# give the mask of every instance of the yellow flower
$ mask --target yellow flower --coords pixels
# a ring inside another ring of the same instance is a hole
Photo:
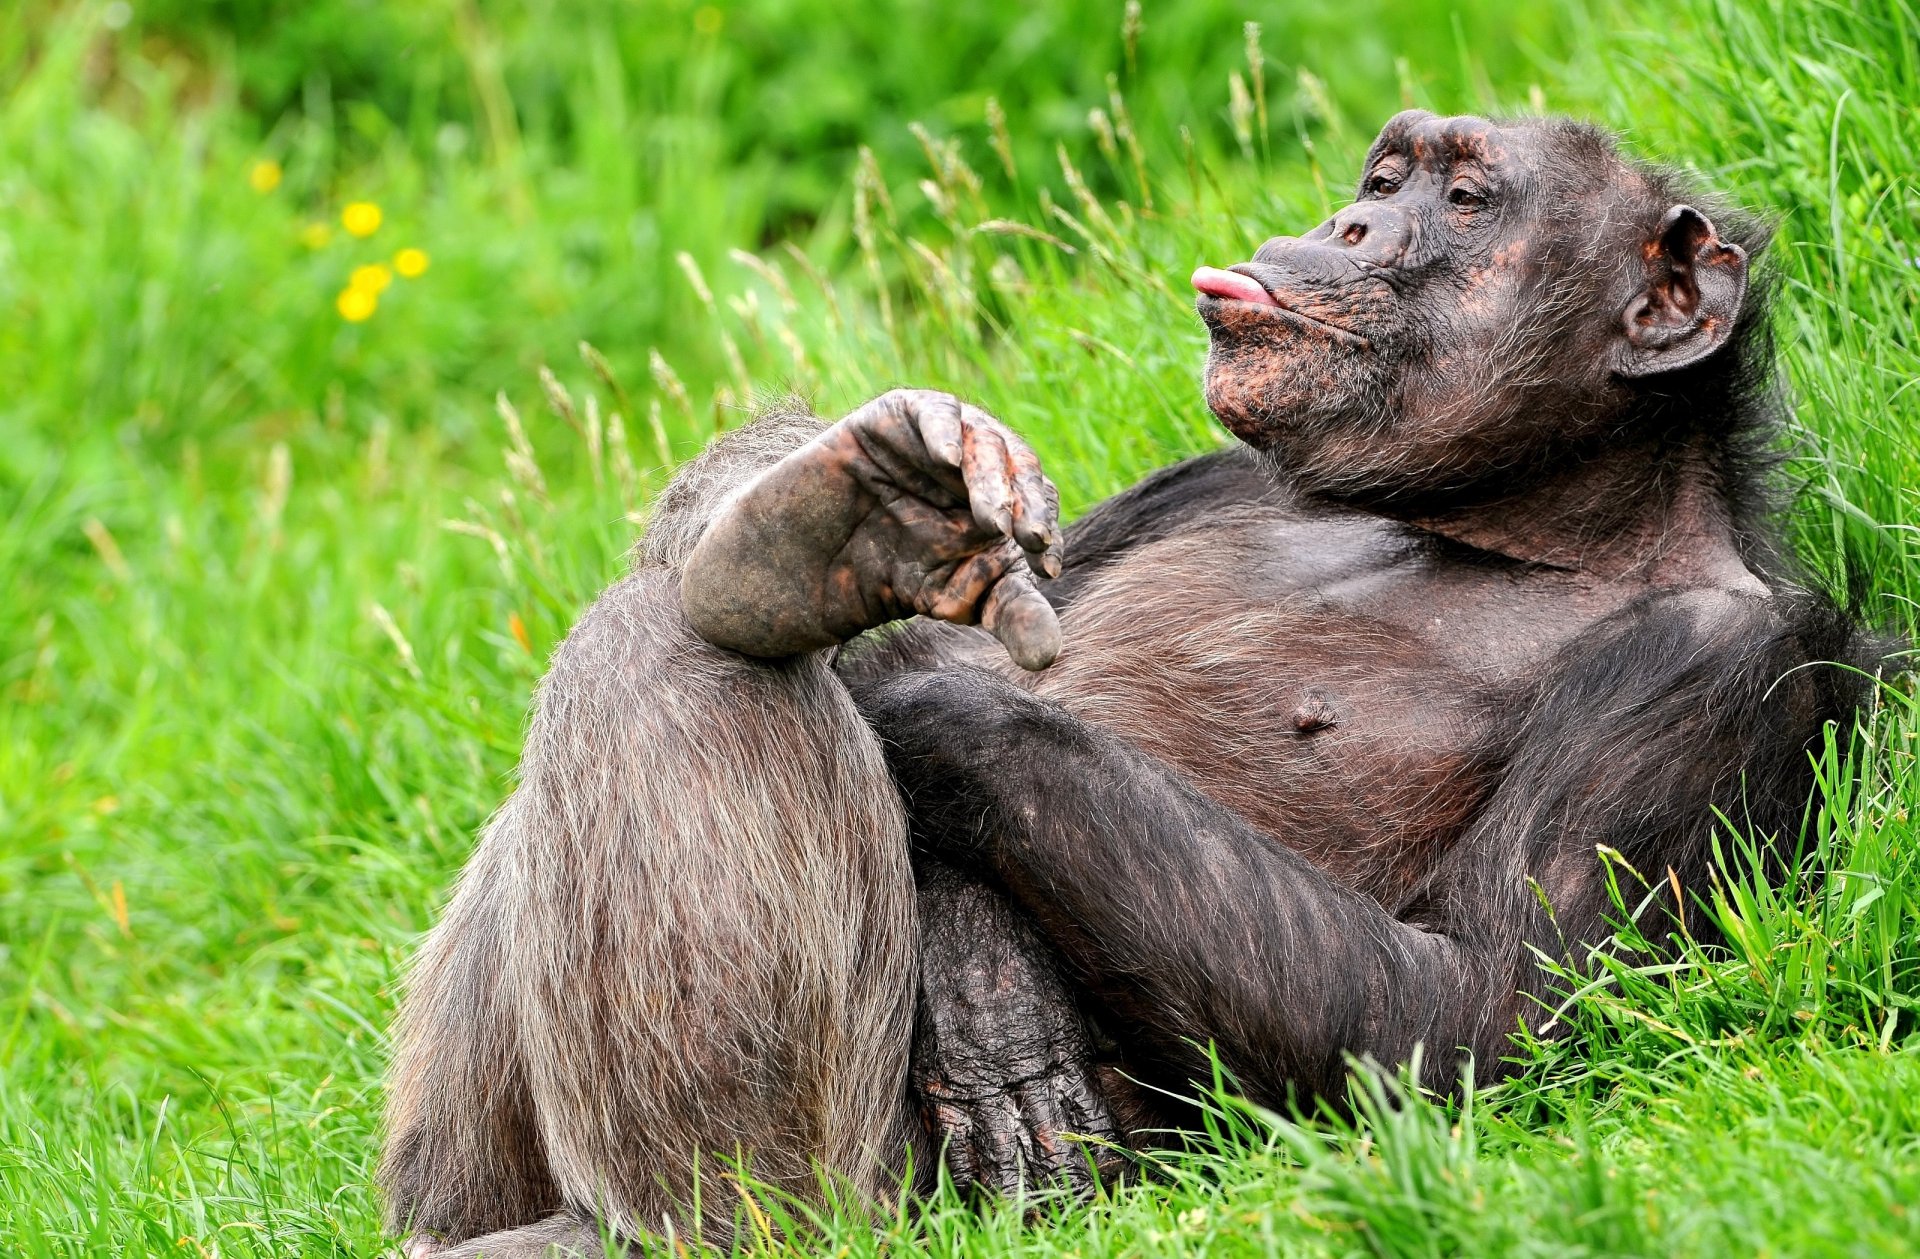
[[[331,242],[331,228],[323,222],[313,222],[301,230],[300,238],[302,243],[311,250],[320,250]]]
[[[383,292],[392,284],[393,272],[384,264],[374,263],[357,267],[352,271],[349,282],[349,288],[363,290],[376,296]]]
[[[430,262],[428,254],[421,249],[409,247],[400,250],[394,255],[393,266],[400,276],[411,279],[420,276],[428,269]]]
[[[715,5],[706,5],[697,9],[693,16],[693,23],[697,33],[709,36],[719,34],[724,22],[724,13]]]
[[[356,323],[364,321],[373,315],[378,306],[378,294],[370,290],[349,285],[336,297],[336,307],[341,317],[348,322]]]
[[[360,201],[348,204],[342,212],[342,224],[346,231],[355,237],[364,238],[372,235],[380,227],[383,216],[379,206],[371,202]]]
[[[271,159],[262,159],[254,162],[249,168],[248,181],[254,191],[261,194],[271,193],[282,182],[283,170],[279,163]]]

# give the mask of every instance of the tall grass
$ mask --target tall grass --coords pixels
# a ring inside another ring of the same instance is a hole
[[[1070,128],[1033,97],[979,95],[835,147],[847,170],[798,217],[762,193],[749,145],[729,88],[644,106],[630,53],[542,52],[565,32],[502,23],[494,88],[474,47],[405,129],[314,101],[259,123],[267,88],[163,44],[165,5],[143,44],[104,43],[98,6],[0,36],[16,85],[0,110],[0,344],[0,697],[0,1242],[17,1254],[373,1254],[379,1238],[369,1183],[384,1029],[397,970],[504,785],[539,662],[629,545],[670,466],[763,394],[799,388],[829,412],[903,380],[964,391],[1031,436],[1075,509],[1220,436],[1197,397],[1203,337],[1179,281],[1196,262],[1237,259],[1268,232],[1305,227],[1338,201],[1374,122],[1407,98],[1430,106],[1590,111],[1781,218],[1782,344],[1798,407],[1796,532],[1826,580],[1855,586],[1872,615],[1911,626],[1916,354],[1916,19],[1907,7],[1693,1],[1635,11],[1648,35],[1606,25],[1569,0],[1537,47],[1501,39],[1491,9],[1451,33],[1438,9],[1410,4],[1402,43],[1366,30],[1301,73],[1283,21],[1168,45],[1152,9],[1130,65],[1120,11],[1102,17],[1099,73],[1077,78]],[[807,1244],[844,1255],[915,1246],[948,1253],[1851,1254],[1919,1251],[1920,1061],[1913,694],[1894,685],[1857,745],[1839,737],[1820,763],[1828,804],[1808,833],[1826,880],[1775,891],[1728,880],[1706,904],[1732,945],[1638,968],[1610,949],[1560,1010],[1566,1039],[1514,1045],[1518,1076],[1454,1109],[1369,1084],[1350,1120],[1305,1123],[1222,1103],[1215,1142],[1089,1208],[973,1213],[951,1202],[877,1232],[822,1219]],[[373,320],[345,325],[331,303],[350,271],[406,243],[433,253],[427,273],[386,290]],[[439,144],[442,121],[480,130],[493,91],[526,105],[518,158]],[[848,61],[839,48],[722,52],[808,80]],[[339,228],[342,205],[375,199],[387,221],[364,241]],[[925,54],[942,36],[895,13],[901,48]],[[286,171],[270,193],[246,185],[263,154]],[[1623,947],[1641,885],[1621,869]],[[1039,19],[1039,58],[1077,59]],[[797,249],[766,233],[780,221],[807,228]],[[798,22],[799,6],[724,20]],[[1025,18],[992,15],[1016,44]]]

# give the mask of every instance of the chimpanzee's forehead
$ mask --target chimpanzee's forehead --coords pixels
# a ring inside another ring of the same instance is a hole
[[[1464,160],[1499,166],[1510,163],[1530,164],[1536,157],[1533,131],[1526,123],[1504,124],[1478,116],[1464,115],[1443,117],[1422,110],[1409,110],[1395,116],[1384,126],[1374,144],[1369,163],[1388,153],[1399,154],[1418,164],[1447,164]]]

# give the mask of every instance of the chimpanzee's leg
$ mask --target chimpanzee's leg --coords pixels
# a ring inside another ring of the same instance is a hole
[[[401,1259],[603,1259],[610,1249],[602,1226],[590,1217],[570,1211],[563,1211],[533,1224],[472,1238],[456,1246],[439,1248],[423,1239],[414,1239],[402,1252]],[[611,1248],[614,1254],[624,1253],[617,1240]]]
[[[802,1195],[815,1195],[822,1165],[867,1198],[889,1198],[919,1127],[906,1093],[917,975],[915,892],[900,801],[876,743],[823,654],[754,662],[699,641],[681,615],[676,565],[716,498],[820,430],[815,420],[766,423],[727,441],[685,471],[663,497],[637,571],[608,590],[566,638],[542,683],[514,794],[492,822],[411,978],[390,1087],[389,1139],[381,1175],[394,1227],[421,1234],[421,1248],[554,1218],[523,1236],[494,1236],[491,1245],[542,1249],[553,1237],[704,1228],[707,1240],[725,1244],[743,1203],[726,1161],[742,1155],[753,1178]]]
[[[392,1223],[419,1253],[543,1255],[550,1246],[595,1253],[603,1227],[624,1236],[671,1227],[725,1245],[744,1193],[725,1161],[741,1155],[755,1180],[811,1197],[823,1166],[869,1200],[892,1196],[911,1151],[922,1184],[938,1160],[907,1096],[917,997],[922,1082],[942,1099],[944,1124],[974,1121],[955,1148],[984,1184],[1075,1173],[1078,1154],[1054,1139],[1067,1126],[1105,1136],[1071,1002],[1038,941],[992,892],[949,875],[914,884],[901,801],[875,739],[822,652],[763,662],[714,647],[694,635],[682,609],[679,571],[717,503],[822,430],[810,417],[775,417],[725,439],[683,471],[660,498],[635,572],[606,591],[558,649],[540,691],[515,793],[489,824],[450,907],[420,953],[405,999],[389,1095],[389,1135],[380,1173]],[[932,938],[930,984],[921,985],[919,927]]]

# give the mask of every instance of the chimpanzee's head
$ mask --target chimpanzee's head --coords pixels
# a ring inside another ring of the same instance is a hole
[[[1673,175],[1623,159],[1606,133],[1583,124],[1544,120],[1509,123],[1408,111],[1388,121],[1368,155],[1356,201],[1304,236],[1269,239],[1249,263],[1195,272],[1199,311],[1211,333],[1205,397],[1223,423],[1307,490],[1356,500],[1409,501],[1493,482],[1646,418],[1642,400],[1664,396],[1737,358],[1759,316],[1748,294],[1748,255],[1765,245],[1764,229],[1716,210],[1729,230],[1718,228]]]

